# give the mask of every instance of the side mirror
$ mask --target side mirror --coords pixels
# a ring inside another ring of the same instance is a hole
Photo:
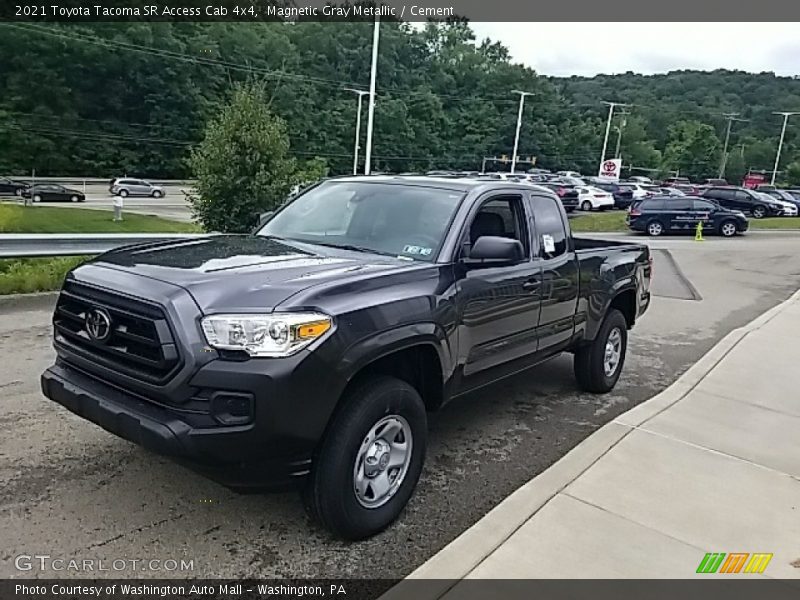
[[[480,236],[472,246],[469,255],[462,262],[466,265],[472,267],[483,267],[499,266],[516,263],[523,259],[524,249],[520,241],[506,237],[494,236]]]

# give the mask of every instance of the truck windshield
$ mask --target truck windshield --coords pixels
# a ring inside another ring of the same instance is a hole
[[[329,181],[318,186],[293,200],[258,231],[258,235],[270,236],[302,242],[428,261],[434,260],[442,243],[449,224],[464,195],[459,191],[421,186],[368,182]]]

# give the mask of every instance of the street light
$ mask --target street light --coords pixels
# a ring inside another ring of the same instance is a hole
[[[370,83],[367,133],[364,174],[369,176],[371,169],[372,141],[374,119],[375,95],[377,69],[377,64],[379,40],[379,14],[376,14],[374,25],[372,54]]]
[[[771,184],[774,185],[779,164],[784,138],[789,116],[800,114],[800,112],[775,112],[772,114],[782,115],[784,118],[780,137],[777,152],[771,180]]]
[[[605,133],[600,163],[601,165],[605,159],[605,157],[607,146],[610,130],[614,109],[617,106],[621,106],[625,107],[629,106],[628,104],[612,102],[603,101],[603,104],[607,104],[609,106],[609,110]]]
[[[520,99],[514,144],[513,149],[511,167],[510,171],[512,175],[515,173],[515,169],[517,157],[519,139],[524,105],[524,100],[526,96],[534,95],[533,93],[516,90],[512,90],[512,93],[520,94]]]
[[[363,96],[370,93],[367,91],[359,90],[351,88],[345,88],[346,91],[350,91],[355,93],[358,95],[357,110],[355,133],[353,168],[353,175],[357,174],[358,160],[358,155],[360,147],[360,127],[361,123],[362,101]]]

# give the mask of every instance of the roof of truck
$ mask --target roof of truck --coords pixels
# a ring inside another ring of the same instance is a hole
[[[522,186],[527,187],[534,187],[534,183],[474,177],[446,177],[419,175],[363,175],[361,176],[346,176],[330,178],[329,181],[361,182],[371,183],[410,184],[467,192],[479,187],[489,184],[493,186],[508,187]]]

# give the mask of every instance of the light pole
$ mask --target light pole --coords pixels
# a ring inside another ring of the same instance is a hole
[[[800,110],[796,112],[775,112],[772,114],[781,115],[784,117],[781,133],[777,150],[776,158],[772,174],[771,185],[774,185],[779,164],[784,138],[789,116],[800,114]]]
[[[514,144],[513,149],[510,173],[514,174],[515,172],[520,132],[524,107],[524,101],[526,96],[534,95],[533,93],[516,90],[512,90],[512,93],[520,94],[520,101],[519,105]]]
[[[350,88],[345,88],[346,91],[350,91],[355,93],[358,95],[357,110],[355,133],[353,168],[353,175],[357,174],[358,160],[358,155],[360,147],[360,127],[361,123],[362,101],[363,96],[369,94],[369,92]]]
[[[611,102],[603,101],[603,104],[607,104],[609,106],[609,110],[606,127],[603,145],[600,162],[601,166],[605,158],[607,146],[610,130],[614,109],[617,106],[629,106],[623,103]]]
[[[723,150],[718,178],[723,179],[728,158],[727,151],[733,121],[747,121],[736,117],[741,113],[725,113],[722,115],[726,118],[728,122],[727,124]]]
[[[617,139],[615,152],[614,154],[615,158],[620,158],[620,152],[622,131],[627,123],[626,116],[631,113],[625,112],[620,112],[621,118],[620,124],[617,128]]]
[[[368,116],[364,174],[369,176],[371,169],[372,145],[372,140],[374,120],[375,96],[379,39],[379,15],[376,13],[374,25],[372,55],[369,97]]]

